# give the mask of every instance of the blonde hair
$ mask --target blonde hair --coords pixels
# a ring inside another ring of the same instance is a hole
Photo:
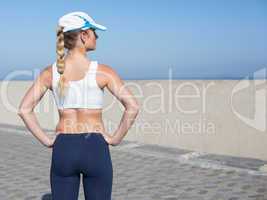
[[[77,38],[80,31],[80,30],[73,31],[67,32],[64,33],[63,30],[64,27],[58,26],[57,29],[57,39],[56,46],[57,60],[56,64],[57,68],[57,72],[60,74],[60,78],[58,84],[60,97],[64,97],[65,96],[65,92],[67,88],[66,80],[64,76],[65,64],[64,58],[65,54],[65,48],[70,49],[74,48],[76,44]]]

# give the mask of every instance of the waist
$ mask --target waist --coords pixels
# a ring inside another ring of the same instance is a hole
[[[104,124],[101,111],[78,111],[73,109],[71,110],[65,110],[64,112],[60,113],[60,117],[56,128],[56,132],[78,133],[87,132],[100,132],[104,131]]]
[[[56,132],[56,135],[67,136],[73,136],[74,137],[79,136],[83,136],[89,134],[101,134],[102,136],[102,132],[75,132],[77,133],[71,132]]]
[[[103,133],[101,132],[79,132],[75,133],[69,132],[57,132],[56,135],[59,136],[59,135],[65,137],[65,136],[68,137],[79,137],[94,134],[92,135],[96,135],[100,134],[103,135]]]
[[[98,114],[95,117],[92,113],[93,117],[92,115],[89,119],[85,119],[87,115],[81,115],[78,117],[71,117],[61,116],[59,121],[56,127],[56,131],[54,132],[60,133],[77,134],[81,133],[96,132],[104,132],[105,130],[104,124],[102,120],[102,118],[100,118]]]

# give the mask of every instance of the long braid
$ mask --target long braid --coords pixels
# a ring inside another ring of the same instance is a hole
[[[66,96],[65,95],[65,78],[63,74],[64,74],[65,67],[64,54],[65,56],[64,38],[63,28],[65,27],[58,26],[57,31],[57,42],[56,46],[57,58],[57,70],[60,75],[60,78],[58,84],[60,91],[60,97]]]

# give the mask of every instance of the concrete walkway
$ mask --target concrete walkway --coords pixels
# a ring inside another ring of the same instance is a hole
[[[262,160],[206,154],[179,149],[162,147],[126,141],[125,140],[118,146],[114,147],[110,146],[111,155],[113,163],[113,185],[112,200],[203,200],[249,200],[253,199],[258,200],[267,200],[267,174],[258,170],[267,162]],[[32,199],[41,200],[51,200],[49,173],[52,150],[44,147],[23,127],[0,124],[0,200],[28,200]],[[80,188],[80,199],[84,199],[83,186],[81,181]]]

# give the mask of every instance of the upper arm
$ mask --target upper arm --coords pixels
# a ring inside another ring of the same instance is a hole
[[[24,113],[31,112],[35,109],[34,108],[39,102],[48,89],[50,89],[52,84],[52,79],[51,74],[52,67],[50,66],[44,68],[34,81],[33,83],[27,91],[21,102],[19,106],[19,113]]]
[[[138,109],[139,107],[138,103],[131,91],[129,90],[124,82],[120,77],[116,71],[109,66],[107,65],[102,65],[106,82],[106,86],[111,93],[127,108],[129,108]]]

